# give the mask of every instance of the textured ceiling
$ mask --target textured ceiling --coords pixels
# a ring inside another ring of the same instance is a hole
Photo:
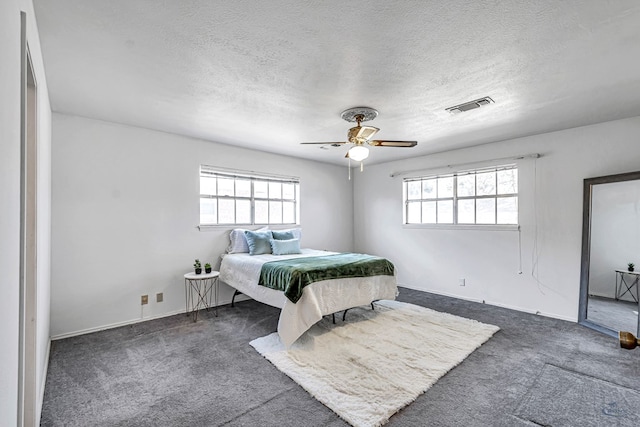
[[[379,109],[378,119],[367,123],[382,129],[375,138],[418,140],[417,148],[371,148],[370,164],[616,119],[640,115],[640,3],[636,0],[439,1],[339,0],[315,1],[281,0],[259,1],[164,0],[34,0],[52,106],[55,111],[186,135],[223,143],[344,165],[346,147],[322,149],[318,146],[300,146],[301,141],[344,141],[350,124],[340,119],[340,111],[359,105]],[[464,114],[450,115],[443,108],[485,96],[491,96],[496,103]]]

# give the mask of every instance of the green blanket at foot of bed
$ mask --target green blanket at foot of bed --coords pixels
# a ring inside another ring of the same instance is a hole
[[[295,303],[300,299],[304,287],[314,282],[331,279],[366,277],[382,275],[394,275],[394,267],[391,262],[383,258],[364,254],[346,253],[323,256],[297,258],[278,261],[273,261],[265,263],[262,268],[258,284],[269,288],[284,291],[286,298]]]

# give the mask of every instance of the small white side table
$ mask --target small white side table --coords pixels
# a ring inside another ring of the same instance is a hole
[[[195,272],[191,272],[184,275],[185,285],[186,315],[193,315],[194,323],[197,319],[198,311],[204,308],[208,311],[211,306],[212,293],[214,296],[214,311],[216,318],[218,315],[217,311],[218,301],[218,284],[219,271],[213,271],[210,273],[195,274]]]

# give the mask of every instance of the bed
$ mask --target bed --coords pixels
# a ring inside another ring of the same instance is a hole
[[[281,340],[286,347],[290,346],[307,330],[324,316],[355,307],[369,304],[373,301],[385,299],[394,300],[397,294],[396,275],[381,274],[368,277],[355,277],[328,279],[313,282],[302,288],[301,294],[295,303],[288,298],[283,291],[260,285],[263,264],[273,261],[289,260],[308,257],[323,257],[338,254],[333,252],[310,249],[301,249],[299,254],[279,255],[267,254],[251,255],[247,253],[231,253],[223,255],[220,270],[220,280],[240,292],[258,301],[281,309],[278,325],[278,332]]]

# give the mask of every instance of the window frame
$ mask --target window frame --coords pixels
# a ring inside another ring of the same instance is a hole
[[[450,172],[430,175],[403,178],[403,227],[410,228],[466,229],[515,230],[519,229],[520,216],[519,211],[519,173],[517,164],[506,164],[508,165],[491,166],[454,172]],[[458,211],[459,201],[464,200],[483,200],[490,199],[495,200],[494,207],[494,223],[477,223],[477,203],[474,203],[474,223],[460,223]],[[436,222],[432,223],[418,222],[409,223],[409,204],[414,203],[420,203],[420,220],[423,220],[423,202],[435,202],[435,208]],[[498,200],[516,198],[516,224],[504,224],[498,223]],[[516,193],[498,193],[498,177],[497,172],[506,170],[516,170]],[[485,172],[495,172],[495,194],[477,195],[477,175]],[[458,177],[474,175],[474,196],[458,196]],[[438,223],[438,201],[452,201],[452,223]],[[453,177],[452,195],[445,197],[437,197],[438,179]],[[436,197],[430,198],[424,198],[422,182],[432,179],[436,182]],[[421,191],[420,198],[414,199],[409,199],[408,191],[409,183],[417,181],[421,183]]]
[[[277,226],[292,226],[300,224],[300,179],[296,177],[283,176],[260,173],[249,171],[232,170],[205,165],[200,165],[199,180],[199,202],[200,210],[199,215],[198,228],[225,227],[270,225]],[[238,216],[237,209],[234,209],[234,222],[220,222],[219,200],[249,201],[250,205],[249,222],[238,222]],[[282,204],[280,217],[284,219],[284,209],[285,203],[293,203],[293,222],[271,222],[269,202],[278,202]],[[218,200],[216,207],[216,223],[202,223],[202,200]],[[233,195],[219,195],[219,182],[218,178],[233,179]],[[202,177],[215,177],[216,194],[205,194],[202,190]],[[256,222],[256,202],[267,202],[267,222]],[[237,196],[237,181],[250,181],[250,196]],[[267,186],[267,196],[256,196],[255,189],[256,182],[264,182]],[[280,197],[269,197],[269,183],[280,183]],[[290,184],[294,185],[293,198],[284,198],[284,184]]]

